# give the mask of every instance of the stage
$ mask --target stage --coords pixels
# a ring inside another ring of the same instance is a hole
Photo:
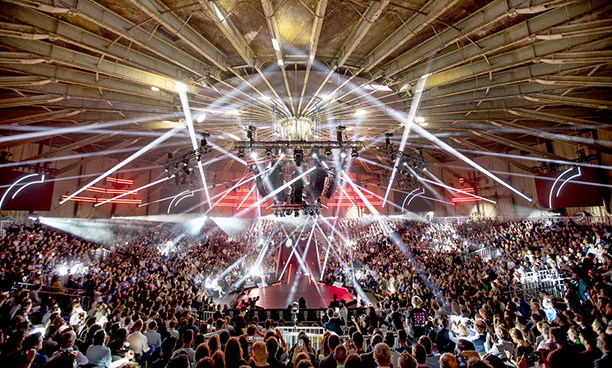
[[[323,245],[317,242],[316,237],[309,238],[305,233],[300,236],[290,237],[290,241],[282,247],[277,263],[274,279],[270,286],[251,289],[241,299],[260,297],[257,307],[268,309],[285,309],[290,304],[302,297],[306,300],[306,308],[326,308],[333,299],[335,293],[338,301],[344,299],[347,304],[355,299],[345,287],[336,287],[319,283],[322,268],[321,259],[327,250],[327,244]]]
[[[306,300],[306,304],[307,308],[326,308],[333,299],[335,293],[339,302],[343,298],[347,303],[352,302],[354,298],[346,288],[327,285],[314,282],[307,276],[301,273],[297,273],[288,279],[289,283],[277,283],[270,286],[257,288],[249,290],[241,299],[260,297],[255,306],[266,309],[285,309],[290,304],[302,297]],[[297,277],[297,281],[293,279]]]

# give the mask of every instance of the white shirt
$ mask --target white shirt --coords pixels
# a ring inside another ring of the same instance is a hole
[[[135,354],[141,355],[149,350],[148,341],[146,336],[139,331],[138,331],[131,334],[127,337],[127,341],[130,345],[130,349],[133,350]]]

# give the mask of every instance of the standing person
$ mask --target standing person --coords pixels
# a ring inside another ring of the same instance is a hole
[[[408,311],[406,318],[408,325],[409,329],[408,336],[412,342],[416,342],[419,337],[426,334],[426,326],[428,314],[422,307],[423,303],[420,297],[414,295],[411,300],[413,308]]]

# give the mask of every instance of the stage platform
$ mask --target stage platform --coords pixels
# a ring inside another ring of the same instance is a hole
[[[349,304],[354,298],[346,288],[327,285],[314,282],[306,275],[296,272],[288,280],[288,282],[274,284],[266,287],[262,287],[249,290],[241,299],[260,297],[256,305],[258,307],[266,309],[285,309],[290,304],[302,297],[306,300],[306,304],[307,308],[326,308],[333,299],[335,293],[339,302],[342,298]],[[298,279],[294,282],[294,277]]]

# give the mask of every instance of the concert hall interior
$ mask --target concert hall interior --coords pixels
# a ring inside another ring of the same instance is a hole
[[[612,3],[598,0],[2,0],[0,12],[0,366],[21,368],[62,367],[111,368],[280,367],[301,368],[612,367],[612,61]]]

